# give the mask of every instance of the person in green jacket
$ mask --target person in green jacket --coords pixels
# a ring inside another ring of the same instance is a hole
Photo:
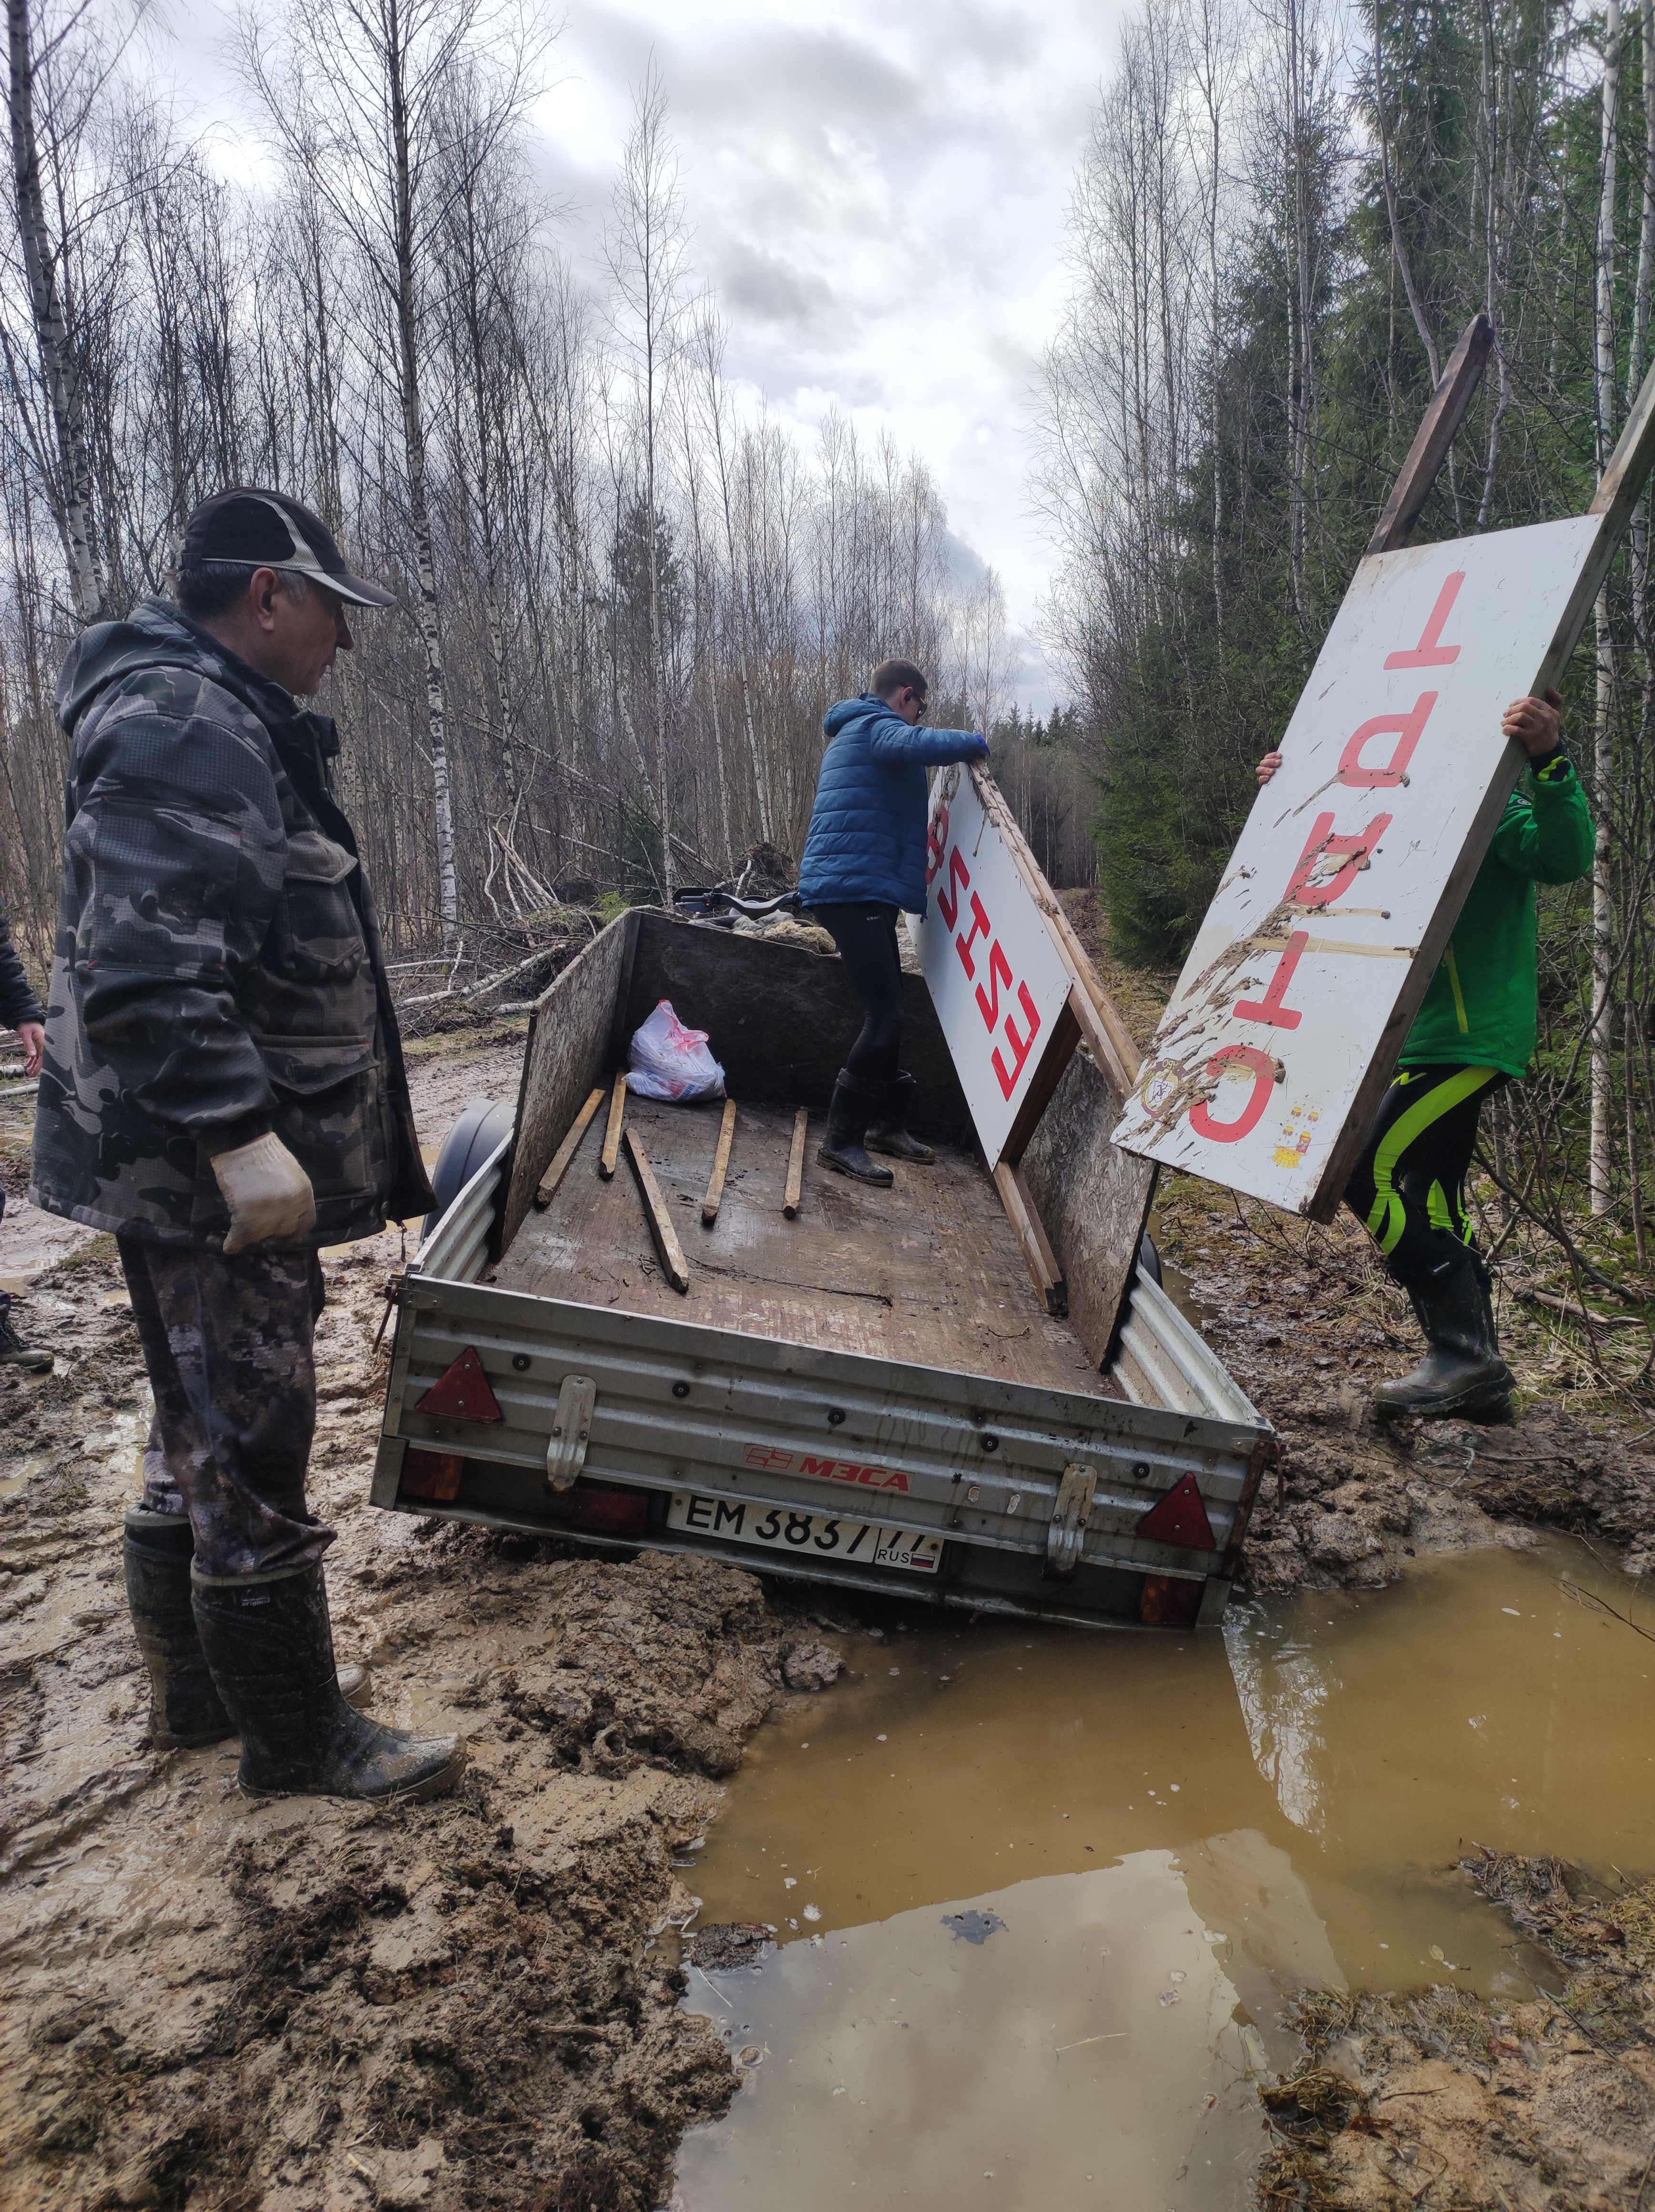
[[[1510,798],[1415,1024],[1343,1198],[1377,1242],[1389,1274],[1407,1291],[1428,1343],[1426,1358],[1407,1375],[1379,1385],[1373,1396],[1375,1415],[1499,1421],[1509,1416],[1513,1377],[1499,1352],[1488,1269],[1471,1240],[1464,1194],[1483,1100],[1527,1071],[1538,1032],[1537,882],[1561,884],[1584,878],[1591,868],[1596,836],[1589,805],[1561,738],[1563,700],[1555,690],[1513,702],[1502,720],[1502,732],[1527,753],[1531,793]],[[1269,781],[1282,757],[1273,751],[1258,767],[1260,784]]]

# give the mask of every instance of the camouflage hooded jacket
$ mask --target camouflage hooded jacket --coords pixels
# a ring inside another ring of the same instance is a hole
[[[316,1191],[318,1244],[360,1237],[433,1206],[418,1148],[377,921],[349,823],[332,798],[329,763],[338,745],[332,721],[307,713],[166,601],[145,599],[129,619],[90,628],[70,653],[58,683],[58,714],[71,741],[64,872],[34,1141],[33,1196],[42,1207],[104,1230],[174,1245],[217,1242],[228,1226],[210,1158],[271,1129],[300,1160]]]

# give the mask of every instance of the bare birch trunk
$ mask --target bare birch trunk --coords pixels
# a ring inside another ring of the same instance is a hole
[[[414,216],[406,91],[401,48],[388,40],[386,54],[394,164],[396,309],[403,437],[419,598],[419,623],[425,659],[428,745],[433,793],[440,913],[445,953],[454,953],[458,939],[458,893],[445,689],[444,658],[427,483],[425,431],[421,406],[414,240]]]
[[[1594,793],[1597,829],[1592,873],[1592,1002],[1590,1064],[1589,1194],[1591,1212],[1601,1216],[1610,1206],[1611,1174],[1610,1126],[1613,1078],[1610,1001],[1614,963],[1613,855],[1609,819],[1614,765],[1613,717],[1616,663],[1607,586],[1596,605],[1596,707],[1594,739]],[[1610,0],[1602,99],[1602,178],[1596,240],[1595,375],[1597,457],[1601,473],[1612,449],[1616,378],[1614,339],[1614,259],[1620,77],[1622,34],[1620,0]]]
[[[97,556],[93,524],[93,467],[86,434],[81,375],[70,331],[68,307],[45,216],[34,113],[34,73],[28,0],[7,0],[9,69],[9,119],[18,230],[39,357],[58,450],[58,480],[52,487],[54,515],[63,544],[76,617],[82,626],[96,619],[103,611],[105,585]]]

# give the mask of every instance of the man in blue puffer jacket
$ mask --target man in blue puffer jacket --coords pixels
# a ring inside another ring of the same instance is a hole
[[[935,1154],[908,1134],[905,1125],[914,1079],[898,1069],[902,1023],[902,983],[895,926],[900,910],[924,915],[926,905],[927,766],[987,759],[988,747],[979,732],[918,728],[926,709],[927,679],[913,663],[891,659],[875,669],[869,692],[833,706],[823,722],[830,744],[821,768],[800,876],[800,894],[834,938],[866,1014],[834,1088],[820,1163],[879,1188],[890,1186],[893,1173],[870,1156],[870,1149],[912,1162],[930,1162]]]

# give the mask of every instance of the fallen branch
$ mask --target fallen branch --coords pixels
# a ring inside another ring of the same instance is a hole
[[[568,940],[565,939],[543,945],[515,965],[462,988],[449,988],[435,993],[420,994],[398,1001],[398,1013],[417,1007],[449,1000],[470,1000],[482,998],[525,974],[562,950]]]

